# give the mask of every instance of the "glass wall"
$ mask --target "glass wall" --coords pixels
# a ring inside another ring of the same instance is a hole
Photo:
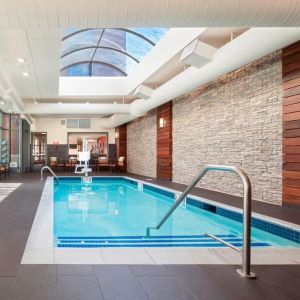
[[[22,136],[21,135],[21,126],[20,122],[21,120],[20,115],[14,115],[6,114],[0,111],[0,165],[10,165],[10,167],[15,168],[19,171],[21,158],[20,156],[21,152],[21,148],[20,144]]]
[[[12,166],[16,168],[20,168],[20,160],[21,150],[20,146],[21,136],[21,125],[20,123],[21,119],[19,115],[11,115],[10,121],[11,127],[10,126],[11,139],[10,143],[11,149],[10,153],[11,157],[10,161]]]
[[[0,160],[0,164],[3,165],[8,165],[10,161],[10,116],[7,114],[5,114],[0,111]]]

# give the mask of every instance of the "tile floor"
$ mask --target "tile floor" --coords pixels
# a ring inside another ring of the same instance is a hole
[[[204,264],[178,265],[172,264],[138,265],[129,260],[127,265],[93,265],[89,264],[81,265],[33,265],[24,265],[20,264],[29,233],[41,195],[44,183],[39,181],[39,174],[12,175],[6,182],[23,183],[0,202],[0,299],[7,300],[24,299],[28,300],[35,299],[131,299],[257,299],[298,299],[300,292],[300,265],[255,265],[253,269],[258,278],[254,280],[246,280],[239,277],[235,270],[238,266],[232,265],[220,265]],[[102,260],[105,256],[108,262],[117,253],[102,253]],[[85,259],[78,252],[78,260]],[[278,263],[282,262],[280,254],[278,254]],[[285,210],[284,214],[287,218],[288,214]],[[290,214],[296,216],[297,212]],[[265,261],[268,256],[264,256]]]

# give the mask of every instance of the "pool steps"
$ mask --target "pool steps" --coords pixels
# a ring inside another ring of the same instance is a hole
[[[121,247],[207,247],[226,247],[221,243],[205,235],[178,235],[176,236],[153,236],[149,237],[141,236],[125,236],[103,237],[79,237],[63,236],[57,238],[57,247],[62,248],[98,248]],[[231,234],[226,235],[215,235],[232,244],[237,247],[242,247],[242,238]],[[270,246],[270,244],[263,242],[257,242],[253,241],[250,246],[257,247],[263,247]]]

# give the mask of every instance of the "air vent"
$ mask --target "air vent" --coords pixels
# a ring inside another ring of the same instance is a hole
[[[79,122],[79,128],[90,128],[90,119],[80,119],[78,120]]]
[[[79,128],[83,129],[90,128],[90,119],[67,119],[67,128]]]

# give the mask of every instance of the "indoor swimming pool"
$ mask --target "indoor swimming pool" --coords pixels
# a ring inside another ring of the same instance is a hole
[[[83,183],[80,177],[59,177],[59,183],[53,182],[53,197],[54,201],[53,212],[53,224],[54,242],[56,247],[67,248],[94,248],[117,247],[225,247],[220,243],[205,235],[207,233],[215,235],[238,247],[242,246],[242,232],[241,213],[221,206],[216,206],[191,195],[177,209],[160,230],[153,230],[150,237],[146,237],[146,227],[155,226],[173,204],[178,195],[175,191],[161,188],[152,184],[124,177],[93,177],[91,183]],[[273,223],[253,217],[252,222],[252,247],[300,247],[299,238],[299,231]]]

